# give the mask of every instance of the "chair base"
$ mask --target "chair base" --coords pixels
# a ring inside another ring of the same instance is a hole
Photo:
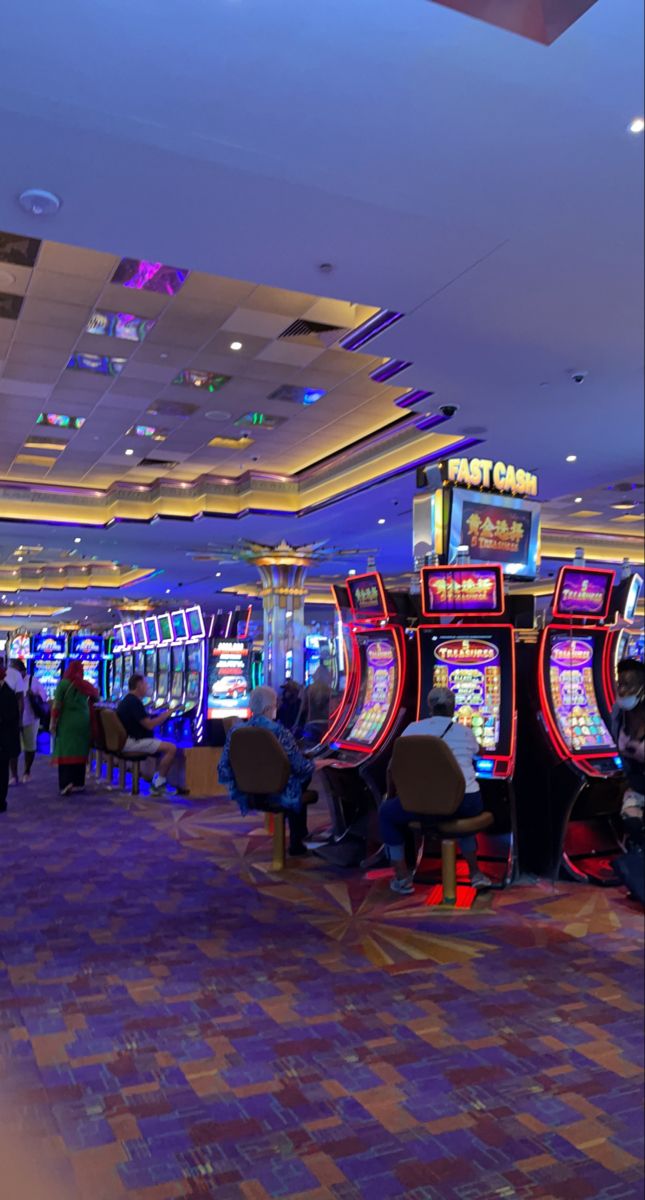
[[[430,890],[424,902],[426,906],[454,910],[454,909],[465,910],[471,909],[478,891],[470,885],[458,885],[454,899],[450,900],[445,897],[443,885],[435,884]]]

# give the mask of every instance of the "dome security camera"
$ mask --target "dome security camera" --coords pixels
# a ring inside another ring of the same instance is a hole
[[[447,417],[453,417],[458,410],[459,405],[443,405],[439,407],[439,412],[443,415]]]

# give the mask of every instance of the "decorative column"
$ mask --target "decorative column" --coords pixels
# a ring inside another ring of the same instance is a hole
[[[292,677],[300,683],[304,682],[304,603],[306,594],[305,579],[308,567],[315,561],[323,558],[322,543],[292,548],[285,541],[274,547],[265,546],[250,542],[244,542],[240,557],[256,566],[260,575],[263,606],[264,641],[264,676],[267,684],[278,689],[285,679],[290,660]]]

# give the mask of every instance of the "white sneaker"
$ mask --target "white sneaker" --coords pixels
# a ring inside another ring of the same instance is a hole
[[[471,886],[476,889],[480,890],[491,888],[493,887],[493,880],[481,871],[473,872],[471,879]]]

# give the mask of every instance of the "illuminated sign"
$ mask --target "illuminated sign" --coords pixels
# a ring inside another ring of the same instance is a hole
[[[496,659],[498,655],[497,648],[489,642],[481,640],[464,638],[445,641],[438,645],[435,651],[435,657],[442,662],[449,662],[456,665],[471,665],[485,664]]]
[[[42,656],[54,658],[59,660],[65,658],[66,654],[66,640],[64,635],[39,635],[33,639],[33,656]]]
[[[207,689],[207,719],[220,719],[233,715],[243,718],[249,716],[249,677],[250,665],[249,644],[241,640],[232,641],[220,640],[212,646],[209,659]]]
[[[466,546],[469,562],[483,565],[500,564],[505,575],[534,578],[537,573],[539,558],[539,504],[512,497],[474,491],[456,487],[449,493],[450,509],[447,561],[454,563],[460,548]]]
[[[429,567],[422,569],[423,615],[483,613],[501,615],[504,606],[501,568],[497,566],[485,567]]]
[[[564,638],[554,643],[551,654],[551,661],[559,667],[579,668],[590,664],[593,658],[593,643],[589,640],[580,640]]]
[[[445,479],[452,484],[495,491],[504,494],[509,493],[515,496],[537,497],[538,491],[538,478],[536,474],[500,461],[476,458],[457,457],[448,459],[445,469]]]
[[[72,639],[72,653],[81,657],[91,656],[89,655],[100,657],[102,652],[102,640],[99,636],[82,635],[76,636]]]
[[[560,572],[554,597],[553,610],[555,615],[561,617],[591,617],[601,620],[607,616],[613,582],[615,576],[613,570],[590,569],[575,567],[563,567]]]
[[[364,574],[366,575],[352,577],[347,580],[351,606],[355,616],[376,617],[384,617],[388,615],[386,598],[380,575],[376,573]]]

